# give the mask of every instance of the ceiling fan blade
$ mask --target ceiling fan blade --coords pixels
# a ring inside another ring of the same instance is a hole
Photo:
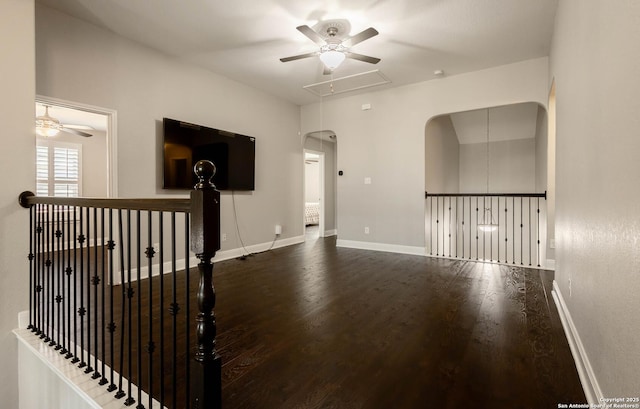
[[[376,64],[381,61],[381,59],[351,52],[347,52],[345,57],[349,58],[369,63],[374,64]]]
[[[313,53],[309,53],[292,56],[284,58],[280,58],[280,61],[283,62],[287,62],[302,59],[316,56],[319,53],[315,52],[311,52]]]
[[[295,28],[311,40],[318,45],[322,46],[326,43],[324,39],[316,32],[313,29],[306,25],[302,25]]]
[[[60,130],[64,132],[65,132],[73,134],[84,137],[90,137],[94,135],[78,130],[69,128],[62,127]]]
[[[375,36],[379,34],[379,33],[375,28],[371,27],[343,41],[343,46],[350,47],[363,41]]]

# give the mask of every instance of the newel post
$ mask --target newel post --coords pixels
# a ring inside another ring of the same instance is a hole
[[[220,194],[211,180],[216,170],[214,164],[209,161],[198,161],[193,168],[199,180],[191,194],[191,249],[196,255],[200,261],[198,265],[200,278],[197,295],[198,313],[196,319],[196,330],[197,348],[195,354],[195,361],[191,367],[191,395],[192,409],[216,409],[221,408],[221,359],[216,350],[216,326],[214,310],[215,304],[215,292],[213,284],[213,268],[212,259],[220,248]]]

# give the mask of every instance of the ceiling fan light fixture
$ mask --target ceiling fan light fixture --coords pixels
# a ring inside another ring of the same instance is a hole
[[[46,137],[50,137],[55,136],[59,133],[62,126],[58,120],[49,116],[48,111],[48,106],[45,106],[45,114],[41,116],[36,117],[36,133],[41,136]]]
[[[323,63],[328,69],[333,70],[337,68],[345,59],[346,57],[345,53],[340,51],[334,50],[328,50],[326,51],[322,51],[319,57]]]

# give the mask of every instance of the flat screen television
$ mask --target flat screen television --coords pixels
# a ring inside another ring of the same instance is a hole
[[[216,173],[213,178],[213,182],[218,190],[255,190],[255,138],[247,136],[167,118],[163,118],[163,169],[163,189],[192,189],[197,182],[197,178],[193,172],[193,165],[203,159],[212,161],[216,167]]]

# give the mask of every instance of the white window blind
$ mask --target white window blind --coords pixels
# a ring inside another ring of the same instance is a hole
[[[81,145],[47,141],[38,142],[37,148],[36,161],[36,172],[37,178],[36,195],[41,196],[78,197],[81,193]]]

